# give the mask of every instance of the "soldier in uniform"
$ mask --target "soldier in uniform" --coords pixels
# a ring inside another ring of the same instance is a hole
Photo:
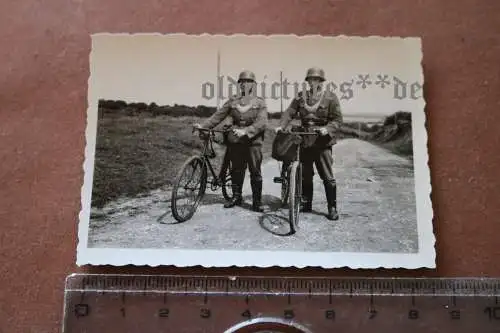
[[[303,197],[301,211],[308,212],[312,211],[314,164],[323,182],[328,206],[328,214],[326,215],[329,220],[338,220],[336,193],[336,182],[332,169],[333,162],[332,147],[336,142],[336,132],[343,120],[338,97],[332,92],[324,89],[325,74],[322,68],[313,67],[308,69],[305,80],[308,84],[310,89],[304,92],[299,92],[286,111],[282,115],[279,127],[275,129],[277,132],[287,127],[292,119],[297,116],[301,121],[301,131],[307,131],[315,128],[319,130],[319,136],[315,138],[313,142],[301,151],[301,159],[303,163],[303,177],[302,181]],[[307,136],[304,140],[310,140]],[[286,171],[286,165],[282,168]]]
[[[239,90],[238,94],[230,97],[228,101],[208,119],[201,124],[195,124],[196,127],[207,128],[213,128],[229,117],[231,121],[233,129],[228,135],[227,152],[232,164],[231,176],[232,180],[233,199],[224,205],[225,208],[230,208],[242,204],[242,188],[247,165],[249,170],[252,193],[252,210],[258,212],[262,212],[262,180],[261,167],[263,155],[262,154],[262,146],[264,139],[264,135],[268,120],[268,113],[265,100],[255,95],[255,86],[256,84],[255,75],[252,71],[245,70],[240,73],[238,78]]]

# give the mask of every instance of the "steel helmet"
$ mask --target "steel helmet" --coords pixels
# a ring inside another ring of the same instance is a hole
[[[323,69],[316,67],[312,67],[307,70],[306,79],[305,77],[306,82],[309,78],[314,77],[319,78],[322,80],[320,81],[325,81],[325,73]]]
[[[247,70],[243,70],[239,75],[238,82],[240,82],[242,80],[250,80],[254,82],[255,82],[255,74],[251,71]]]

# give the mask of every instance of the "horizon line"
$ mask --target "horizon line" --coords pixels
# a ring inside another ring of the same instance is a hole
[[[191,107],[195,108],[196,107],[204,107],[217,109],[217,107],[209,105],[202,104],[192,105],[175,103],[169,104],[158,104],[155,102],[128,102],[122,99],[113,99],[101,98],[97,101],[114,102],[123,102],[127,104],[143,104],[150,105],[154,103],[159,107],[172,107],[176,105],[178,106]],[[398,110],[394,111],[390,111],[386,113],[344,113],[343,111],[343,115],[349,117],[353,117],[357,118],[361,117],[370,118],[383,118],[391,115],[397,112],[410,112],[403,110]],[[268,113],[283,113],[279,110],[269,110],[268,108]]]

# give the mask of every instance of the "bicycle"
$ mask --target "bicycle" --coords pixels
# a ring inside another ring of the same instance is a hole
[[[217,155],[213,147],[213,142],[217,142],[215,138],[216,133],[221,133],[224,135],[230,131],[230,128],[219,130],[199,128],[194,127],[192,134],[196,131],[200,131],[200,139],[204,142],[201,153],[190,157],[186,160],[177,174],[171,197],[171,206],[172,214],[178,222],[183,222],[192,218],[205,194],[206,189],[209,184],[212,191],[217,191],[220,187],[224,198],[229,201],[233,198],[231,176],[231,163],[226,149],[222,163],[218,174],[215,170],[210,160],[216,157]],[[187,204],[187,214],[182,213],[182,206],[177,203],[178,199],[182,198],[179,192],[182,188],[187,192],[194,195],[194,199],[191,204]],[[185,177],[189,180],[184,185],[182,182]],[[199,173],[199,177],[195,178],[196,173]],[[209,179],[208,170],[211,176]]]
[[[291,232],[292,234],[296,232],[299,227],[299,216],[302,197],[302,163],[300,159],[300,154],[303,147],[304,136],[317,136],[319,131],[320,130],[314,128],[312,132],[294,131],[281,131],[282,133],[286,133],[295,136],[296,143],[295,148],[295,155],[288,164],[287,170],[282,170],[280,176],[272,178],[274,183],[281,183],[281,196],[282,206],[285,206],[288,202],[289,216],[289,221]]]

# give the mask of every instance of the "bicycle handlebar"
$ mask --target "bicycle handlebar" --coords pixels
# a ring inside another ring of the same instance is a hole
[[[291,134],[302,135],[315,135],[313,136],[320,134],[317,132],[297,132],[289,131],[291,132],[287,132]]]
[[[194,127],[193,125],[193,134],[196,131],[204,132],[217,133],[226,133],[230,131],[230,129],[219,130],[203,128]]]
[[[298,132],[287,130],[280,130],[279,132],[291,134],[302,135],[318,135],[319,133],[319,129],[314,129],[313,132]]]

